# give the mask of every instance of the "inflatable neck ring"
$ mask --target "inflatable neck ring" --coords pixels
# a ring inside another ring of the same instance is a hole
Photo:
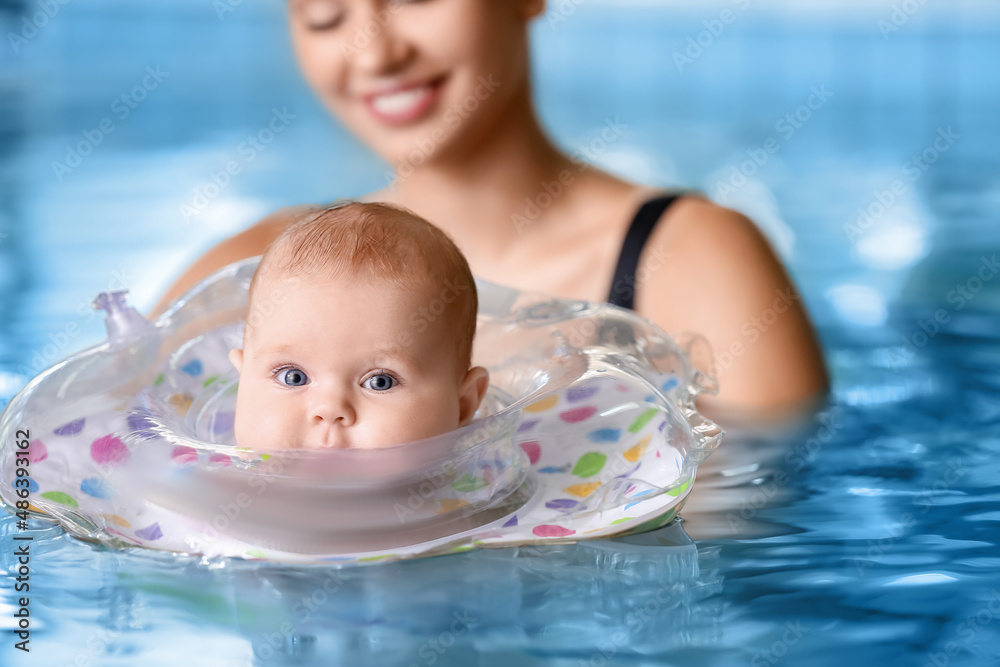
[[[125,303],[123,293],[101,293],[94,305],[107,311],[108,340],[57,363],[30,382],[0,414],[0,497],[11,512],[27,499],[31,516],[58,521],[72,535],[114,547],[136,546],[196,554],[294,562],[360,563],[533,543],[566,542],[651,530],[672,521],[690,493],[698,465],[718,446],[724,432],[694,409],[696,395],[713,389],[712,380],[693,369],[684,350],[649,321],[614,306],[549,298],[478,281],[480,307],[474,360],[491,371],[491,387],[475,421],[465,427],[431,439],[378,450],[285,451],[262,454],[237,447],[232,433],[237,377],[227,359],[228,350],[241,345],[249,284],[259,257],[227,266],[195,287],[152,324]],[[27,470],[27,482],[19,481],[18,468]]]

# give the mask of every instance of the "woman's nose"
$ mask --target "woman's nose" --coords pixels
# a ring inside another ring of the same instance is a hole
[[[359,22],[350,41],[352,48],[347,51],[356,66],[372,74],[391,75],[405,65],[409,56],[410,46],[396,31],[393,25],[394,21],[400,20],[395,13],[389,10],[384,10],[379,12],[370,12],[358,17]]]

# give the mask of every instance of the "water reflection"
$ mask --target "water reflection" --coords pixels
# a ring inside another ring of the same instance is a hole
[[[948,664],[978,664],[1000,637],[1000,601],[996,534],[996,480],[999,473],[996,396],[997,345],[941,338],[941,348],[920,357],[938,382],[933,393],[904,391],[892,396],[852,382],[815,416],[781,432],[732,428],[726,442],[703,466],[682,522],[643,535],[560,546],[493,550],[340,570],[232,560],[202,562],[196,558],[143,550],[107,551],[79,542],[52,528],[35,540],[40,664],[72,664],[81,655],[97,664],[125,664],[241,667],[281,665],[489,665],[746,664],[787,653],[789,664],[922,664],[954,641],[964,657]],[[960,383],[946,374],[942,359],[980,366],[980,375]],[[842,359],[860,358],[873,351],[840,349]],[[986,618],[972,636],[967,618]],[[839,377],[849,377],[848,366],[837,363]],[[9,517],[0,526],[12,533]]]
[[[377,664],[382,665],[466,665],[473,653],[499,654],[509,652],[568,657],[599,664],[616,656],[661,653],[679,648],[711,645],[721,637],[721,603],[714,598],[722,589],[718,546],[698,547],[678,521],[643,535],[569,545],[493,550],[413,561],[342,569],[292,567],[231,560],[206,565],[192,558],[136,551],[119,560],[112,552],[102,559],[115,575],[102,589],[116,592],[106,600],[108,632],[118,635],[110,653],[130,644],[135,628],[163,633],[178,615],[201,628],[212,627],[211,635],[229,634],[239,637],[251,648],[255,665]],[[151,624],[151,609],[170,609],[172,614]]]
[[[298,567],[234,560],[202,562],[192,557],[134,550],[104,561],[113,572],[110,619],[133,619],[118,629],[124,642],[131,626],[166,635],[170,622],[210,629],[210,636],[239,642],[249,661],[232,664],[275,665],[468,665],[516,654],[518,664],[559,659],[569,664],[615,664],[642,656],[674,654],[734,641],[724,633],[724,576],[720,558],[727,544],[765,538],[778,542],[761,548],[780,551],[781,538],[801,533],[802,527],[785,522],[792,508],[809,495],[811,466],[835,443],[851,437],[841,407],[829,406],[782,428],[740,427],[701,469],[697,488],[683,514],[687,518],[650,533],[568,545],[527,546],[352,568]],[[171,621],[142,611],[151,609],[170,609]],[[756,559],[752,545],[742,558]],[[737,600],[743,587],[735,586]]]
[[[696,490],[682,512],[688,533],[696,540],[752,539],[785,535],[797,531],[778,518],[781,509],[790,505],[803,495],[808,471],[825,449],[843,437],[845,409],[840,405],[824,404],[777,423],[727,423],[726,441],[699,469]]]
[[[706,463],[683,520],[646,534],[563,545],[486,550],[434,558],[341,569],[290,566],[237,560],[201,561],[194,557],[137,550],[107,553],[73,541],[52,552],[66,558],[66,546],[102,576],[66,578],[65,585],[88,597],[86,581],[100,580],[109,654],[149,645],[137,639],[136,630],[162,637],[181,628],[199,627],[217,645],[228,646],[227,659],[234,665],[426,665],[509,664],[503,656],[516,656],[517,665],[563,660],[572,665],[618,664],[644,656],[677,655],[734,641],[724,633],[724,577],[721,556],[727,544],[764,537],[775,539],[803,530],[780,520],[805,494],[808,467],[845,430],[836,409],[828,408],[781,430],[743,427]],[[695,543],[686,528],[705,541]]]

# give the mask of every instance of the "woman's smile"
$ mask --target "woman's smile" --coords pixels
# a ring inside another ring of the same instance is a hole
[[[441,96],[441,91],[446,77],[439,77],[434,80],[394,85],[376,93],[372,93],[362,96],[366,106],[376,118],[384,123],[395,125],[412,123],[424,117]]]

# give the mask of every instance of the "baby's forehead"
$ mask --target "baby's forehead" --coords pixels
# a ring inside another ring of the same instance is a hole
[[[374,312],[385,311],[403,315],[405,319],[419,314],[421,307],[433,301],[440,290],[431,276],[425,276],[416,270],[406,276],[389,276],[363,271],[346,271],[335,268],[325,272],[317,267],[307,271],[291,269],[286,267],[268,267],[255,279],[249,302],[248,318],[253,319],[254,312],[271,313],[276,305],[282,305],[286,317],[290,315],[306,317],[315,312],[313,306],[318,298],[321,302],[344,295],[359,295],[354,299],[362,299],[363,307]],[[439,320],[440,311],[431,320]],[[302,312],[293,313],[288,308]],[[298,297],[289,300],[290,295]]]
[[[259,270],[259,275],[255,277],[252,298],[256,298],[277,288],[287,289],[289,285],[319,289],[340,290],[355,289],[366,286],[376,286],[395,293],[412,295],[411,298],[424,298],[428,292],[447,284],[433,268],[414,263],[407,264],[405,271],[390,273],[378,270],[374,267],[351,267],[332,261],[306,268],[298,267],[282,261],[283,257],[276,255],[273,261]]]

